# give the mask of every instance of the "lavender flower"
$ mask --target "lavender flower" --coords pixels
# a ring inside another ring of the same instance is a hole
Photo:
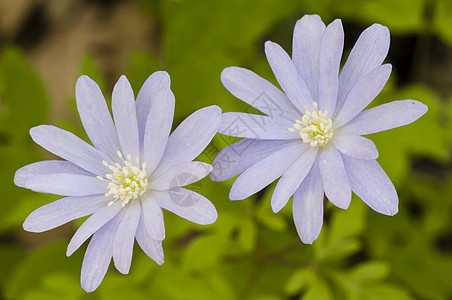
[[[374,210],[385,215],[395,215],[398,210],[398,196],[392,183],[376,161],[378,152],[373,142],[362,136],[408,124],[416,120],[428,110],[423,103],[412,100],[395,101],[362,111],[382,90],[391,73],[391,65],[382,63],[389,49],[389,32],[386,27],[375,24],[366,29],[358,39],[339,75],[340,62],[343,50],[344,36],[341,20],[335,20],[326,27],[318,15],[305,16],[296,23],[293,41],[292,60],[279,45],[269,41],[265,43],[265,52],[270,65],[284,93],[267,81],[249,70],[236,67],[225,68],[221,77],[223,84],[233,95],[267,115],[225,112],[219,132],[226,135],[246,138],[223,149],[214,160],[211,180],[226,180],[241,173],[231,188],[230,200],[240,200],[249,197],[280,177],[271,199],[271,205],[274,212],[281,210],[293,194],[293,216],[298,233],[303,243],[311,243],[318,238],[323,222],[324,195],[337,207],[347,209],[350,203],[352,191]]]
[[[71,255],[92,235],[84,258],[81,274],[81,285],[88,292],[95,290],[101,282],[113,257],[115,267],[122,273],[127,274],[130,268],[135,237],[145,253],[159,264],[163,263],[162,241],[165,236],[162,208],[198,224],[209,224],[215,222],[217,215],[216,209],[208,199],[192,191],[180,187],[196,181],[206,176],[213,169],[210,165],[200,162],[192,162],[213,138],[221,122],[221,110],[216,106],[206,107],[195,112],[184,121],[169,135],[171,129],[175,102],[174,96],[170,89],[170,78],[166,72],[156,72],[146,80],[135,101],[133,91],[125,76],[120,78],[114,88],[112,98],[113,121],[98,85],[87,76],[81,76],[76,83],[77,107],[84,127],[94,147],[68,132],[53,126],[43,125],[32,128],[30,134],[35,142],[64,160],[51,160],[34,163],[17,170],[15,178],[16,185],[40,192],[68,196],[39,208],[30,214],[23,224],[25,231],[42,232],[84,216],[91,215],[77,230],[68,246],[67,255]]]

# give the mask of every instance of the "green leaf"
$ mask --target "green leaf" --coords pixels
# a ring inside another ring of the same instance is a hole
[[[286,282],[284,286],[284,293],[288,295],[293,295],[298,293],[305,287],[308,282],[310,282],[310,277],[312,277],[312,271],[309,269],[296,269]]]
[[[351,278],[354,278],[359,281],[381,281],[385,279],[388,275],[390,271],[390,267],[388,263],[383,261],[368,261],[363,263],[362,263],[355,267],[351,274],[350,273]]]

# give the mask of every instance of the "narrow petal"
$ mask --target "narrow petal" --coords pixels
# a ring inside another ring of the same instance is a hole
[[[114,217],[115,217],[122,208],[121,201],[117,201],[110,206],[106,206],[102,209],[98,211],[88,218],[78,229],[72,238],[68,246],[66,254],[69,256],[77,250],[86,240]]]
[[[76,98],[77,108],[83,125],[88,136],[95,147],[108,155],[112,159],[116,159],[116,153],[120,148],[115,126],[112,119],[104,98],[100,89],[96,83],[86,75],[82,75],[77,81],[76,86]]]
[[[360,160],[345,156],[343,157],[345,168],[350,181],[351,187],[354,193],[359,197],[369,206],[374,210],[385,215],[395,215],[398,211],[398,197],[394,186],[388,177],[377,162],[374,160]]]
[[[277,117],[293,121],[299,118],[299,112],[293,105],[283,92],[271,83],[249,70],[238,67],[230,67],[223,70],[221,74],[221,80],[226,89],[233,95],[272,118]]]
[[[321,43],[325,30],[325,25],[318,15],[306,15],[296,22],[293,37],[293,46],[292,59],[298,74],[304,81],[311,94],[313,99],[317,99],[319,72],[319,56],[321,49]]]
[[[160,207],[157,203],[155,194],[157,192],[152,192],[152,194],[148,193],[144,198],[143,196],[141,202],[142,212],[142,216],[143,222],[147,229],[152,239],[162,241],[165,237],[165,229],[164,224],[163,213]]]
[[[298,133],[289,131],[294,122],[287,121],[279,122],[264,115],[251,114],[234,112],[223,113],[223,120],[218,132],[225,135],[239,137],[258,139],[298,139],[299,137]]]
[[[304,104],[309,110],[312,110],[313,99],[309,90],[304,80],[299,76],[295,67],[292,61],[286,52],[278,44],[268,41],[265,44],[265,51],[266,55],[275,77],[289,99],[300,112]]]
[[[120,272],[124,274],[128,274],[131,265],[135,235],[140,218],[141,212],[140,203],[137,201],[131,201],[128,206],[119,223],[118,228],[115,235],[113,247],[113,258],[116,269]]]
[[[191,161],[201,153],[210,142],[217,132],[221,122],[221,109],[217,106],[209,106],[196,111],[184,120],[174,131],[170,136],[164,154],[156,172],[161,172],[171,167],[181,163]]]
[[[211,181],[222,181],[233,177],[241,173],[256,163],[272,153],[282,149],[289,143],[294,143],[299,141],[281,140],[268,140],[248,139],[244,139],[226,147],[219,152],[212,163],[213,170],[210,174]]]
[[[126,77],[124,75],[120,77],[113,90],[112,97],[112,110],[119,142],[121,146],[122,152],[125,155],[129,154],[133,157],[139,157],[139,151],[138,128],[134,94],[131,86]]]
[[[294,221],[298,234],[304,244],[312,244],[317,238],[321,230],[323,222],[323,202],[324,192],[321,178],[317,167],[311,168],[311,170],[295,193],[293,201],[293,213]]]
[[[139,92],[136,99],[137,119],[139,129],[139,133],[140,149],[143,145],[144,138],[145,132],[145,128],[153,101],[158,100],[157,95],[159,95],[161,91],[165,91],[170,89],[170,79],[169,74],[165,71],[157,71],[150,75],[145,82]]]
[[[159,193],[158,202],[161,207],[181,217],[197,224],[206,225],[214,223],[218,217],[217,212],[213,204],[205,197],[193,191],[182,188],[174,188],[165,193]]]
[[[361,78],[376,68],[381,65],[389,50],[390,36],[388,28],[378,24],[374,24],[365,30],[364,30],[358,39],[341,71],[339,78],[338,105],[340,107],[357,80]]]
[[[229,196],[231,200],[241,200],[246,198],[261,190],[282,175],[302,154],[304,148],[301,143],[295,143],[269,155],[249,168],[238,177],[231,189]]]
[[[282,209],[286,205],[290,198],[296,191],[311,169],[316,158],[318,153],[317,149],[305,145],[305,150],[295,162],[294,164],[287,169],[281,177],[277,184],[275,189],[272,195],[271,202],[272,210],[276,213]]]
[[[94,174],[103,176],[111,171],[101,163],[104,159],[111,164],[111,160],[105,154],[94,148],[76,136],[69,132],[50,125],[41,125],[31,129],[30,134],[33,140],[38,144],[47,150],[56,155],[75,164],[76,165]]]
[[[104,225],[96,232],[95,232],[87,248],[84,258],[81,271],[81,285],[84,290],[88,292],[94,291],[101,283],[108,269],[113,253],[113,243],[118,224],[118,217]]]
[[[360,79],[356,81],[356,83],[350,91],[343,103],[342,107],[339,107],[334,118],[334,123],[335,128],[339,128],[351,120],[361,112],[366,106],[370,104],[381,91],[389,78],[391,71],[391,65],[385,64],[368,73]]]
[[[35,176],[48,174],[55,173],[53,174],[59,173],[74,174],[78,175],[93,176],[93,174],[85,170],[70,162],[61,160],[49,160],[33,163],[23,167],[16,171],[14,179],[14,183],[18,186],[25,187],[25,182],[29,179]]]
[[[212,166],[206,163],[195,161],[197,162],[192,162],[182,163],[171,168],[151,180],[150,187],[154,190],[167,190],[176,187],[185,186],[198,181],[207,176],[212,170]]]
[[[43,232],[55,228],[68,222],[91,214],[101,209],[107,205],[106,199],[104,195],[99,195],[95,196],[75,197],[68,197],[60,199],[39,208],[31,213],[24,222],[23,227],[26,230],[32,232]]]
[[[339,208],[346,209],[349,207],[351,200],[351,189],[348,177],[345,171],[342,156],[334,147],[330,146],[321,151],[319,161],[319,169],[325,193],[329,201]]]
[[[100,180],[93,176],[58,173],[56,174],[48,174],[35,176],[31,178],[25,183],[25,187],[36,192],[55,194],[65,196],[85,196],[99,194],[103,194],[108,191],[107,182],[108,181]]]
[[[168,139],[171,129],[173,119],[175,103],[175,98],[168,86],[168,89],[161,89],[152,102],[145,128],[145,134],[143,144],[143,159],[147,165],[146,169],[150,175],[153,172],[160,161],[167,145]]]
[[[325,110],[328,112],[333,113],[336,105],[338,89],[338,78],[340,65],[344,42],[344,33],[341,20],[337,19],[327,26],[321,42],[319,61],[319,70],[318,93],[318,102],[320,110]]]
[[[378,151],[374,143],[370,140],[364,137],[357,135],[344,134],[340,134],[335,138],[333,140],[334,147],[342,153],[355,158],[360,159],[376,159],[378,156]]]
[[[390,129],[409,124],[415,121],[427,112],[428,108],[426,105],[414,100],[401,100],[399,101],[395,101],[385,104],[363,111],[343,128],[344,132],[361,135],[370,134]]]
[[[151,238],[143,222],[142,217],[139,222],[138,227],[136,233],[136,239],[138,243],[144,252],[159,265],[162,265],[164,261],[163,258],[164,258],[162,245],[162,241],[154,240]]]

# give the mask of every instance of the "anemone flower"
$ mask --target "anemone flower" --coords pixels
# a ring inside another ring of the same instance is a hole
[[[63,159],[43,161],[28,165],[16,171],[15,184],[37,192],[56,194],[66,197],[41,207],[30,214],[23,224],[25,230],[33,232],[46,231],[78,218],[91,215],[77,230],[67,248],[68,257],[92,235],[82,264],[81,285],[88,292],[95,290],[104,278],[112,257],[115,266],[121,273],[128,274],[130,267],[135,239],[146,254],[159,264],[163,263],[162,241],[165,236],[162,208],[198,224],[209,224],[215,222],[217,215],[216,209],[210,201],[201,195],[181,187],[205,177],[213,169],[210,165],[192,160],[198,156],[215,135],[221,122],[221,110],[216,106],[206,107],[195,112],[182,122],[170,136],[175,103],[174,96],[170,89],[170,78],[166,72],[156,72],[147,79],[135,100],[133,91],[126,77],[122,76],[115,85],[112,96],[113,120],[98,85],[87,76],[81,76],[76,83],[76,101],[81,120],[93,147],[69,132],[50,125],[43,125],[32,128],[30,132],[33,140],[42,147]]]
[[[395,215],[398,210],[398,197],[393,184],[377,162],[378,152],[373,142],[362,136],[411,123],[427,112],[427,107],[418,101],[410,100],[395,101],[362,111],[383,89],[391,71],[391,65],[382,63],[388,52],[390,38],[388,28],[374,23],[361,34],[339,74],[344,38],[342,23],[337,19],[326,27],[318,15],[307,15],[300,19],[295,26],[292,58],[277,44],[270,41],[265,42],[265,54],[282,91],[251,71],[237,67],[226,68],[221,75],[222,83],[231,94],[259,110],[265,115],[232,112],[224,114],[219,133],[244,139],[225,148],[218,154],[213,163],[212,180],[226,180],[241,173],[231,188],[230,200],[242,200],[256,193],[280,177],[271,199],[271,205],[274,212],[281,210],[293,194],[293,216],[298,234],[304,243],[312,243],[319,235],[323,222],[324,196],[337,207],[347,209],[351,201],[352,191],[374,210],[385,215]]]

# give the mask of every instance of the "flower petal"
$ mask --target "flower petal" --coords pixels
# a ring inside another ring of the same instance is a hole
[[[217,106],[210,106],[198,110],[185,119],[174,131],[170,136],[164,154],[156,172],[161,172],[171,167],[181,163],[190,161],[197,157],[202,152],[212,139],[217,132],[221,122],[221,109]]]
[[[79,77],[76,84],[76,98],[77,108],[83,125],[88,136],[95,147],[110,156],[111,160],[117,157],[116,153],[120,148],[115,126],[112,119],[105,100],[99,87],[94,81],[87,76],[84,75]]]
[[[131,264],[133,251],[133,247],[135,239],[135,234],[137,229],[138,223],[140,219],[141,211],[140,205],[138,201],[131,201],[128,206],[119,223],[118,228],[115,235],[113,246],[113,258],[116,269],[120,272],[124,274],[128,274]]]
[[[317,99],[319,72],[319,56],[321,49],[321,43],[325,30],[325,25],[318,15],[306,15],[296,22],[293,37],[293,46],[292,59],[298,74],[304,81],[311,94],[313,99]]]
[[[360,160],[345,156],[343,156],[345,169],[349,178],[352,190],[359,197],[369,206],[374,210],[385,215],[395,215],[398,211],[398,197],[394,186],[388,177],[377,162],[374,160]]]
[[[143,159],[147,165],[146,169],[150,175],[153,172],[160,161],[167,145],[168,139],[171,129],[173,119],[175,103],[175,98],[168,86],[168,89],[162,89],[155,95],[155,99],[152,101],[145,127],[145,134],[143,144]]]
[[[325,31],[321,41],[320,54],[319,59],[318,98],[319,110],[325,110],[328,112],[333,113],[336,105],[338,88],[338,78],[340,65],[344,42],[344,33],[341,20],[337,19],[329,24]]]
[[[385,104],[363,111],[343,128],[344,132],[362,135],[374,133],[394,128],[412,123],[426,113],[428,109],[426,105],[414,100],[402,100],[398,101],[395,101]]]
[[[26,231],[35,232],[41,232],[49,230],[71,221],[91,214],[101,209],[106,206],[106,199],[104,195],[98,195],[96,196],[74,197],[68,197],[60,199],[39,208],[34,211],[28,216],[24,222],[23,227]]]
[[[110,163],[112,162],[105,154],[94,148],[76,136],[69,132],[50,125],[41,125],[31,129],[30,134],[33,140],[38,144],[47,150],[56,155],[75,164],[76,165],[94,174],[103,176],[108,173],[111,171],[101,163],[105,160]]]
[[[136,100],[137,118],[139,133],[140,148],[142,148],[144,139],[145,132],[145,128],[153,101],[158,100],[157,95],[159,95],[161,91],[165,91],[170,89],[170,79],[169,74],[165,71],[157,71],[150,75],[145,82],[139,92]]]
[[[217,212],[213,204],[205,197],[193,191],[182,188],[174,188],[166,192],[161,192],[158,198],[158,202],[161,207],[181,217],[197,224],[206,225],[214,223],[218,217]]]
[[[360,159],[376,159],[378,156],[378,151],[374,143],[370,140],[364,137],[357,135],[345,134],[341,134],[334,138],[333,141],[334,147],[342,153],[355,158]]]
[[[213,170],[210,174],[211,181],[221,181],[229,179],[241,173],[265,157],[272,153],[282,149],[289,143],[293,143],[298,141],[282,140],[268,140],[249,139],[245,139],[223,148],[217,155],[212,164]]]
[[[157,177],[152,179],[150,186],[153,190],[167,190],[176,187],[185,186],[198,181],[207,176],[212,170],[212,166],[206,163],[195,161],[197,162],[192,162],[182,163],[171,168],[158,175]]]
[[[351,200],[351,190],[350,183],[344,168],[344,164],[340,153],[334,147],[330,146],[321,151],[319,161],[319,169],[325,193],[329,201],[339,208],[346,209],[349,207]]]
[[[121,201],[115,201],[112,205],[108,206],[107,205],[102,209],[98,211],[88,218],[78,229],[75,233],[70,242],[68,246],[66,254],[69,256],[77,250],[86,240],[103,226],[116,216],[122,208]]]
[[[293,127],[293,122],[285,121],[287,122],[281,122],[264,115],[251,114],[234,112],[223,113],[223,119],[218,131],[219,133],[230,136],[241,137],[255,139],[298,139],[299,137],[298,133],[289,131],[289,128]]]
[[[296,191],[311,169],[316,158],[318,153],[317,149],[310,147],[306,146],[305,150],[295,162],[284,173],[278,182],[272,196],[271,200],[271,204],[273,212],[277,213],[286,205],[290,198]]]
[[[389,31],[387,27],[377,24],[373,24],[361,33],[339,75],[339,86],[337,107],[340,107],[345,100],[357,80],[361,78],[374,69],[381,65],[389,50],[390,38]]]
[[[286,52],[278,44],[268,41],[265,44],[265,51],[266,55],[275,77],[289,99],[300,112],[304,104],[309,110],[312,110],[313,99],[309,90],[304,80],[299,76],[295,67],[292,61]]]
[[[225,87],[231,94],[264,113],[272,118],[277,117],[293,121],[299,118],[300,113],[293,105],[283,92],[271,83],[249,70],[238,67],[228,67],[221,72],[221,81]]]
[[[152,195],[150,192],[142,197],[141,202],[142,212],[142,216],[143,222],[146,227],[148,232],[152,239],[162,241],[165,237],[165,229],[164,224],[163,213],[160,207],[157,203],[156,196],[157,192],[152,191]]]
[[[138,227],[136,233],[136,239],[138,243],[144,252],[159,265],[162,265],[164,261],[163,258],[164,258],[162,245],[162,241],[154,240],[151,238],[143,222],[142,217],[139,222]]]
[[[42,161],[30,164],[23,167],[16,171],[14,179],[14,183],[18,186],[25,187],[25,182],[29,179],[33,177],[38,175],[42,175],[54,173],[54,174],[59,173],[74,174],[78,175],[93,176],[93,174],[85,170],[70,162],[61,160],[49,160],[45,161]]]
[[[313,167],[295,193],[293,201],[293,213],[294,221],[298,234],[304,244],[312,244],[314,240],[316,240],[321,230],[323,222],[323,202],[324,192],[321,178],[317,167]]]
[[[269,155],[249,168],[238,177],[231,189],[229,197],[232,200],[241,200],[246,198],[261,190],[282,175],[296,160],[304,152],[300,142],[291,144],[284,148]]]
[[[108,190],[107,181],[100,180],[93,176],[78,175],[72,174],[56,173],[58,174],[48,174],[35,176],[31,178],[25,183],[25,187],[37,192],[55,194],[65,196],[85,196],[99,194],[105,194]]]
[[[113,90],[112,97],[112,110],[119,142],[121,146],[122,152],[125,155],[129,154],[134,158],[139,156],[140,152],[139,152],[138,129],[136,111],[134,94],[131,85],[124,75],[120,77]]]
[[[81,285],[84,290],[88,292],[94,291],[101,283],[108,269],[113,253],[113,243],[118,224],[118,216],[104,225],[97,231],[94,234],[87,248],[84,258],[81,271]]]
[[[337,108],[333,124],[336,129],[347,123],[360,113],[366,106],[370,104],[381,91],[389,78],[391,71],[391,65],[385,64],[375,69],[356,81],[356,83],[352,88],[343,103],[342,106]]]

